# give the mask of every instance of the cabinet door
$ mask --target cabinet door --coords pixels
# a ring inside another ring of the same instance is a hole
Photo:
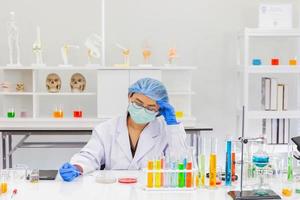
[[[97,99],[98,105],[98,117],[111,117],[118,116],[126,112],[127,107],[128,103],[128,96],[129,76],[129,72],[126,70],[99,70],[98,73],[98,101]]]
[[[153,78],[161,81],[161,70],[133,70],[131,71],[130,72],[130,84],[132,84],[138,80],[142,78]]]

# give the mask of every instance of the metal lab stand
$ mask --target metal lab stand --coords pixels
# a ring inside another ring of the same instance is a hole
[[[51,142],[47,141],[39,142],[27,142],[27,139],[31,136],[55,136],[78,135],[92,135],[92,129],[74,130],[73,126],[72,129],[68,130],[64,129],[62,130],[44,130],[46,129],[38,130],[0,130],[2,134],[2,159],[3,169],[7,168],[7,160],[8,162],[8,167],[12,169],[13,163],[13,153],[19,148],[81,148],[88,142],[84,141],[72,142],[70,141],[58,142]],[[207,132],[213,131],[213,128],[208,126],[200,125],[196,127],[185,127],[186,133],[190,135],[190,144],[198,150],[198,139],[203,131]],[[13,146],[12,142],[13,140],[13,136],[23,136],[18,143]]]

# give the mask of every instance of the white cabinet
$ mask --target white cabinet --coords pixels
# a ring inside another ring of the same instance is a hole
[[[126,112],[128,101],[128,94],[127,96],[129,81],[129,71],[125,70],[98,70],[98,99],[97,97],[98,104],[98,117],[112,117],[120,114]]]

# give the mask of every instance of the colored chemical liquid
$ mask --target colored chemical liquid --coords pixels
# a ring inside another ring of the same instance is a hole
[[[225,184],[226,186],[230,186],[231,184],[231,180],[232,176],[231,174],[232,168],[231,153],[232,143],[231,141],[227,141],[227,145],[225,146],[227,146],[226,159],[226,163],[225,178]]]
[[[152,188],[153,186],[153,172],[148,172],[147,175],[147,187]],[[153,161],[151,160],[149,160],[147,166],[148,170],[152,170],[154,169],[153,166]]]
[[[184,117],[184,113],[181,111],[176,111],[175,116],[176,114],[176,118],[183,118]]]
[[[185,186],[185,179],[184,175],[185,176],[184,172],[178,172],[178,187],[181,188]],[[184,171],[184,165],[183,163],[179,163],[178,166],[178,170],[182,171],[183,169]]]
[[[2,182],[4,183],[1,183],[1,193],[6,193],[8,189],[8,186],[6,182]]]
[[[297,60],[296,59],[293,59],[289,60],[289,65],[292,66],[296,66],[297,64]]]
[[[291,190],[293,189],[287,188],[283,188],[282,191],[282,195],[286,197],[288,197],[292,196],[293,191]]]
[[[252,65],[257,65],[255,66],[260,65],[262,64],[262,63],[260,59],[253,59],[252,61]]]
[[[80,110],[76,110],[74,111],[73,112],[73,117],[76,118],[82,118],[82,111]]]
[[[54,111],[53,113],[53,117],[56,118],[63,118],[64,116],[64,112],[62,111]]]
[[[288,167],[287,176],[289,177],[287,177],[289,181],[292,181],[293,179],[293,165],[292,161],[293,163],[293,159],[290,155],[288,158]]]
[[[199,167],[199,181],[200,181],[199,185],[201,186],[205,186],[205,175],[206,177],[205,172],[205,155],[201,154],[203,155],[200,155],[198,159],[199,163],[198,165]]]
[[[266,166],[269,162],[269,157],[267,156],[253,156],[252,161],[255,165],[256,166],[262,168]]]
[[[161,187],[161,172],[159,172],[161,169],[161,160],[156,160],[155,163],[156,161],[155,165],[155,169],[159,171],[155,172],[155,187],[157,188]]]
[[[235,181],[236,167],[236,157],[235,152],[232,152],[232,181]]]
[[[195,182],[197,188],[198,187],[200,186],[200,180],[199,176],[200,178],[199,174],[197,177],[196,175],[196,182],[195,180],[196,184]]]
[[[7,112],[7,117],[10,118],[15,118],[15,112]]]
[[[209,184],[211,187],[215,187],[216,185],[216,154],[211,154],[210,157],[209,175]]]
[[[186,186],[187,188],[191,188],[193,186],[193,182],[192,178],[193,180],[193,176],[192,172],[187,172],[186,175]],[[192,162],[188,162],[186,168],[188,170],[192,170]]]
[[[279,65],[279,59],[275,58],[274,57],[271,61],[271,63],[274,67],[275,66]]]

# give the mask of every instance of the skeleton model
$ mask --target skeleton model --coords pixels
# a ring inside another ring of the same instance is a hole
[[[61,81],[60,77],[56,74],[54,73],[52,73],[48,75],[46,79],[46,87],[48,92],[52,93],[56,93],[60,91],[61,87]]]
[[[121,45],[117,43],[116,46],[120,49],[122,50],[122,54],[124,58],[124,64],[121,65],[123,66],[129,66],[130,64],[129,58],[130,52],[130,50],[129,49],[124,47]]]
[[[91,64],[92,64],[92,59],[95,58],[100,58],[101,54],[100,53],[100,48],[102,44],[102,37],[99,35],[94,33],[87,38],[85,42],[85,45],[88,51],[88,63]]]
[[[36,61],[35,65],[44,65],[42,57],[42,46],[40,34],[40,29],[41,28],[37,27],[37,38],[33,44],[32,50],[36,57]]]
[[[19,31],[17,25],[16,27],[15,14],[14,12],[10,12],[10,20],[8,23],[8,38],[9,56],[9,65],[20,65],[20,54],[19,37]]]
[[[70,83],[71,91],[74,92],[83,92],[85,89],[86,85],[86,81],[85,77],[81,74],[80,73],[76,73],[72,75]]]
[[[75,45],[64,44],[61,48],[61,52],[63,61],[63,66],[70,66],[68,62],[68,56],[71,48],[78,49],[79,49],[79,46]]]

